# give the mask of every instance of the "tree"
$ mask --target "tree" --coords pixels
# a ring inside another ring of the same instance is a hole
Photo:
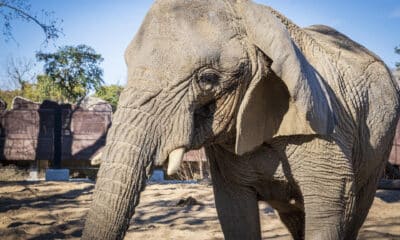
[[[44,16],[46,20],[44,21],[40,21],[38,16],[31,12],[31,5],[27,3],[27,0],[0,0],[0,16],[3,20],[3,35],[5,36],[5,40],[14,39],[12,33],[12,21],[18,19],[23,20],[27,22],[31,22],[39,26],[42,30],[45,35],[45,41],[56,39],[62,33],[62,29],[58,27],[60,22],[59,20],[52,17],[53,13],[43,10],[41,11]]]
[[[400,83],[400,62],[396,62],[398,63],[395,63],[396,67],[393,71],[393,75],[396,80]],[[400,46],[396,47],[395,48],[395,53],[399,54],[400,56]]]
[[[6,79],[7,86],[4,90],[0,90],[0,98],[4,100],[7,104],[8,108],[12,108],[12,99],[17,96],[21,96],[29,99],[36,102],[41,102],[45,100],[65,101],[65,99],[62,95],[61,90],[51,81],[47,75],[43,76],[37,76],[33,69],[35,64],[30,60],[22,59],[10,58],[7,65],[7,72],[8,82]]]
[[[396,47],[395,48],[395,53],[399,54],[400,56],[400,46]],[[396,63],[397,71],[400,71],[400,62],[398,62]]]
[[[52,86],[52,82],[48,80],[46,76],[39,76],[36,83],[25,83],[23,89],[4,90],[0,90],[0,99],[4,100],[7,104],[7,108],[10,109],[12,106],[12,100],[17,96],[21,96],[25,98],[29,99],[35,102],[41,102],[45,100],[63,101],[64,99],[60,91],[56,87]]]
[[[103,72],[99,65],[103,60],[100,54],[97,54],[94,49],[86,45],[79,45],[77,46],[67,46],[61,47],[54,53],[45,53],[39,52],[36,56],[39,61],[44,61],[44,68],[45,74],[52,83],[53,86],[60,90],[62,94],[68,102],[78,102],[88,94],[90,90],[98,90],[104,82],[102,78]]]
[[[123,89],[123,87],[119,85],[113,84],[114,85],[103,86],[98,89],[95,94],[95,96],[100,98],[110,103],[114,112],[115,112],[116,108],[118,103],[119,97]]]
[[[8,80],[9,86],[13,89],[19,89],[24,90],[26,84],[34,82],[34,79],[36,75],[34,71],[33,72],[34,65],[32,61],[25,59],[20,58],[20,59],[13,58],[11,57],[8,62],[7,69]]]
[[[21,91],[19,89],[11,90],[1,90],[0,88],[0,99],[7,103],[7,109],[9,109],[13,106],[11,104],[14,97],[19,96],[21,95]]]
[[[22,96],[33,100],[37,100],[38,98],[36,91],[36,85],[34,84],[35,74],[33,70],[34,66],[33,62],[29,60],[17,58],[10,58],[7,63],[7,69],[6,71],[8,79],[4,81],[6,84],[5,90],[0,90],[0,98],[4,100],[7,104],[8,109],[12,107],[12,101],[14,97],[18,96]]]
[[[50,100],[60,102],[65,102],[66,98],[62,95],[62,92],[59,87],[55,85],[53,81],[46,75],[38,75],[36,83],[29,83],[25,84],[24,88],[20,92],[20,96],[21,96],[36,102],[42,102],[45,100]]]
[[[52,81],[51,77],[50,77],[46,75],[40,75],[37,77],[36,90],[40,100],[37,101],[41,102],[45,100],[51,100],[59,102],[63,102],[67,101],[66,97],[63,96],[62,91],[58,85],[53,81]]]

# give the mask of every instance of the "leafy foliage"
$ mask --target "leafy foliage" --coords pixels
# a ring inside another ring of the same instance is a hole
[[[36,88],[37,96],[38,96],[36,101],[41,102],[45,100],[51,100],[59,102],[65,102],[66,98],[63,96],[62,91],[59,86],[56,85],[49,76],[45,75],[39,75],[37,78]]]
[[[22,95],[21,94],[21,90],[15,89],[17,90],[0,90],[0,99],[1,99],[6,102],[7,106],[7,109],[9,109],[11,108],[11,104],[14,97]]]
[[[88,94],[90,90],[98,90],[104,82],[102,78],[103,72],[99,65],[103,60],[100,54],[97,54],[94,49],[86,45],[80,45],[76,46],[67,46],[61,47],[54,53],[45,53],[39,52],[36,56],[39,61],[45,61],[44,69],[48,80],[52,83],[51,86],[56,88],[56,91],[61,91],[61,95],[69,102],[77,102]]]
[[[13,20],[19,19],[28,22],[32,22],[39,26],[42,30],[45,35],[45,40],[46,42],[50,40],[57,39],[62,32],[62,29],[58,27],[60,20],[52,18],[53,13],[43,10],[41,12],[44,17],[45,21],[40,21],[38,16],[31,12],[31,6],[27,0],[0,0],[0,18],[2,19],[3,29],[3,35],[6,41],[12,39],[14,40],[12,33],[13,28],[12,25]]]
[[[12,106],[12,101],[14,97],[19,96],[29,99],[35,102],[41,102],[45,100],[51,100],[60,102],[65,101],[65,99],[62,94],[60,90],[56,87],[52,86],[52,81],[46,76],[38,76],[38,80],[37,83],[25,83],[23,88],[19,89],[9,90],[0,90],[0,99],[4,100],[7,104],[7,108],[10,109]]]
[[[115,110],[122,87],[117,85],[106,86],[102,87],[103,81],[102,76],[103,72],[99,65],[103,59],[100,54],[97,54],[91,47],[84,45],[75,46],[67,46],[60,48],[54,53],[37,53],[37,59],[45,62],[44,66],[45,74],[36,76],[36,82],[32,75],[32,71],[33,66],[31,62],[23,61],[16,61],[12,59],[9,64],[8,69],[8,73],[9,83],[13,83],[14,87],[10,89],[0,90],[0,98],[4,100],[9,108],[11,107],[12,99],[17,96],[21,96],[36,102],[41,102],[44,100],[51,100],[59,102],[69,102],[74,103],[78,102],[89,93],[89,91],[95,89],[99,97],[111,102]]]
[[[119,98],[120,95],[123,89],[123,87],[119,85],[113,84],[114,85],[103,86],[98,89],[95,94],[95,96],[100,98],[110,103],[114,111],[116,110]]]
[[[8,87],[5,87],[5,90],[0,90],[0,99],[3,99],[7,104],[8,108],[11,108],[12,99],[17,96],[21,96],[29,99],[36,102],[41,102],[47,99],[61,102],[66,100],[65,99],[62,94],[60,89],[55,85],[47,75],[41,75],[37,76],[33,71],[34,66],[33,62],[21,59],[17,59],[11,58],[8,64],[7,72],[8,76],[8,81],[3,81],[7,83]]]

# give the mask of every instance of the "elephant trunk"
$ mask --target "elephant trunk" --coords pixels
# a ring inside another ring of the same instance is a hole
[[[141,124],[133,120],[127,124],[126,118],[123,123],[119,121],[120,115],[127,116],[121,111],[117,112],[113,121],[113,125],[109,132],[107,139],[107,144],[103,151],[102,162],[98,175],[96,186],[94,192],[92,204],[86,219],[85,228],[83,232],[82,239],[123,239],[125,233],[129,226],[130,220],[134,213],[135,208],[139,202],[140,192],[144,189],[147,177],[150,173],[158,147],[154,142],[155,136],[154,121],[140,121],[148,126],[140,126]],[[136,119],[141,118],[136,114]]]

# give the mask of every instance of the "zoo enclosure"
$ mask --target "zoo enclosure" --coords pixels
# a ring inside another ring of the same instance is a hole
[[[48,160],[53,167],[64,167],[77,170],[91,170],[91,161],[101,150],[105,144],[107,132],[111,124],[112,108],[107,102],[96,100],[83,102],[81,105],[60,104],[50,101],[45,101],[41,104],[33,102],[23,98],[18,97],[14,99],[12,109],[7,111],[4,105],[0,112],[0,163],[6,163],[11,162],[17,165],[22,165],[22,163],[31,163],[38,160]],[[182,169],[175,178],[182,179],[202,179],[208,176],[208,170],[207,160],[203,149],[197,151],[191,151],[185,154],[184,161]]]
[[[95,156],[102,148],[105,144],[107,132],[111,124],[112,108],[107,102],[103,101],[91,102],[89,101],[79,106],[67,104],[59,104],[50,101],[46,101],[41,104],[35,103],[23,98],[18,98],[14,99],[12,110],[6,111],[4,105],[0,110],[0,163],[11,161],[23,161],[50,160],[53,166],[75,167],[80,166],[89,166],[91,158]],[[194,178],[194,172],[199,173],[202,179],[207,167],[207,161],[203,150],[198,151],[191,151],[185,154],[183,170],[180,173],[182,178]],[[392,164],[400,166],[400,122],[399,122],[394,140],[392,149],[389,160]]]
[[[76,161],[88,161],[104,146],[107,132],[111,122],[112,108],[107,102],[98,102],[92,105],[80,106],[65,104],[59,104],[49,101],[45,101],[41,104],[35,103],[22,98],[14,99],[12,110],[0,110],[0,161],[21,161],[50,160],[54,167],[66,164]]]

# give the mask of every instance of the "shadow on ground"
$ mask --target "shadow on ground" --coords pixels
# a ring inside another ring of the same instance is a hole
[[[7,240],[33,239],[37,240],[48,239],[80,239],[85,217],[90,204],[94,185],[86,182],[0,182],[0,240]],[[161,239],[220,240],[224,239],[221,231],[216,212],[211,186],[205,186],[198,184],[151,184],[144,191],[125,239]],[[367,219],[360,233],[359,240],[369,240],[376,239],[381,240],[400,239],[400,191],[381,190],[377,192],[375,200]],[[291,239],[289,234],[272,209],[266,204],[260,203],[260,215],[262,226],[263,239],[286,240]]]
[[[0,220],[0,233],[1,239],[29,239],[33,240],[54,239],[79,239],[81,235],[87,209],[91,200],[91,196],[94,185],[89,183],[53,182],[0,182]]]

